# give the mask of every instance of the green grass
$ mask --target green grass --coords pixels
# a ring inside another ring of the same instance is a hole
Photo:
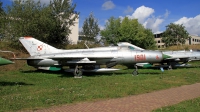
[[[178,104],[171,106],[163,107],[155,110],[152,112],[199,112],[200,110],[200,97],[198,98],[182,102]]]
[[[190,84],[200,82],[200,68],[187,68],[177,69],[170,71],[166,71],[162,74],[160,70],[144,69],[139,69],[139,76],[131,76],[133,69],[123,70],[111,73],[85,73],[82,79],[75,79],[72,74],[67,73],[63,72],[46,72],[36,71],[26,66],[22,69],[17,71],[0,71],[0,104],[1,106],[0,111],[14,111],[21,110],[32,109],[32,110],[51,106],[65,104],[81,102],[86,101],[91,101],[105,99],[115,98],[138,94],[146,93],[158,90]]]

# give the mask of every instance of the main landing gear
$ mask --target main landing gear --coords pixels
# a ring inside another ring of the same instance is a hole
[[[74,78],[82,78],[82,73],[83,73],[81,69],[77,64],[74,70]]]
[[[138,70],[137,65],[134,65],[135,69],[132,73],[134,77],[135,76],[138,75]]]

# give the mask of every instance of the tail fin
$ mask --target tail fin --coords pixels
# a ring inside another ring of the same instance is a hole
[[[46,54],[55,53],[59,51],[59,49],[57,49],[49,45],[34,38],[30,37],[20,37],[19,39],[20,41],[29,53],[31,56]]]

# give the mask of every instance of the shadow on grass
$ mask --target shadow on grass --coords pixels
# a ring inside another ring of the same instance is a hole
[[[25,71],[21,71],[21,73],[43,73],[48,75],[49,74],[60,75],[58,76],[66,75],[66,77],[73,77],[73,74],[68,72],[66,72],[63,70],[57,71],[43,70],[27,70]]]
[[[34,84],[29,84],[22,82],[8,82],[2,81],[1,83],[0,81],[0,86],[13,86],[22,85],[25,86],[32,85]]]
[[[148,68],[138,68],[138,75],[158,75],[162,74],[161,70],[156,68],[150,68],[152,69]],[[134,75],[132,74],[135,69],[123,69],[126,70],[126,74],[129,74]]]
[[[163,73],[161,71],[155,72],[143,72],[139,71],[138,74],[141,75],[159,75]]]
[[[29,70],[27,71],[20,71],[23,73],[39,73],[50,74],[54,74],[59,76],[57,77],[74,77],[73,73],[71,72],[65,72],[64,70],[56,71],[41,70]],[[124,71],[120,72],[119,71],[115,72],[83,72],[83,76],[90,77],[97,77],[103,75],[109,76],[116,75],[120,75],[127,74],[127,72],[122,72]]]
[[[121,70],[112,72],[83,72],[83,76],[88,77],[94,77],[105,76],[120,75],[126,75],[124,74],[132,75],[133,69],[125,69]],[[73,73],[71,72],[65,72],[64,70],[56,71],[40,70],[31,70],[27,71],[20,71],[23,73],[38,73],[51,74],[58,75],[58,77],[74,77]],[[149,72],[144,69],[144,72],[143,69],[139,69],[139,75],[160,75],[162,72],[158,69],[155,71],[149,71]]]

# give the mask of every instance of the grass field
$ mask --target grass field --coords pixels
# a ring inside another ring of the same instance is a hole
[[[200,97],[198,98],[182,102],[178,104],[172,106],[164,107],[158,109],[153,111],[154,112],[199,112],[200,110]]]
[[[121,70],[116,72],[110,73],[85,73],[83,79],[75,79],[72,74],[61,72],[36,71],[31,67],[24,65],[22,69],[16,70],[0,70],[0,104],[1,106],[0,111],[13,111],[30,109],[34,110],[35,109],[52,106],[73,103],[87,101],[91,101],[105,99],[115,98],[138,94],[145,93],[168,88],[200,82],[200,71],[199,67],[175,69],[171,71],[166,71],[162,73],[160,70],[146,69],[139,69],[139,76],[131,76],[133,69]],[[8,66],[14,66],[13,64]]]
[[[33,68],[28,66],[25,61],[15,61],[15,64],[3,66],[0,66],[0,111],[8,111],[29,110],[33,110],[46,107],[58,105],[75,103],[79,102],[100,100],[104,99],[108,99],[121,97],[138,94],[146,93],[154,91],[183,85],[192,84],[200,82],[200,67],[185,68],[175,69],[171,71],[166,71],[162,73],[160,70],[146,69],[139,69],[139,76],[131,76],[133,69],[127,69],[115,72],[109,73],[85,73],[82,79],[75,79],[71,73],[60,72],[37,71]],[[16,57],[28,57],[29,55],[13,49],[9,49],[9,47],[5,47],[1,42],[0,47],[1,50],[10,50],[16,52]],[[190,103],[184,103],[184,107],[190,108],[194,108],[192,104],[199,105],[199,99],[195,99],[187,102]],[[175,105],[171,107],[166,107],[161,110],[179,111]],[[11,58],[10,54],[5,56],[1,54],[0,56],[7,58]],[[200,62],[193,62],[194,65],[200,65]],[[189,49],[191,47],[185,47]],[[171,49],[176,49],[176,47]],[[160,111],[159,109],[156,111]]]

